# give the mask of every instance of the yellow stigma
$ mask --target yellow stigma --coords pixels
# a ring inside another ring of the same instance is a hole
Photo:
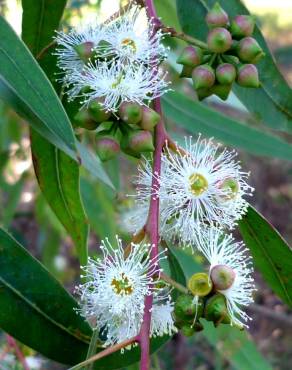
[[[130,279],[123,273],[122,273],[119,278],[114,278],[111,283],[112,288],[115,293],[122,296],[129,295],[133,293],[133,285]]]
[[[122,47],[126,47],[132,49],[133,52],[136,52],[136,46],[135,42],[132,39],[126,38],[122,40],[121,43]]]
[[[202,175],[198,173],[193,173],[189,178],[190,186],[190,190],[194,196],[199,196],[204,193],[207,189],[208,187],[208,183],[205,177]]]
[[[232,178],[228,178],[224,180],[221,186],[221,189],[226,191],[227,194],[223,196],[226,200],[230,200],[235,198],[239,190],[239,186],[238,181]]]

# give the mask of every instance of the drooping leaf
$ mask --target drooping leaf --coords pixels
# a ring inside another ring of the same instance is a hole
[[[292,160],[292,146],[277,137],[238,122],[196,101],[190,99],[179,93],[172,92],[163,97],[163,110],[167,118],[191,132],[196,134],[200,133],[208,137],[214,137],[228,145],[231,145],[249,152],[253,154],[284,159],[288,160]]]
[[[261,273],[263,277],[272,289],[284,302],[290,306],[292,306],[292,251],[286,242],[267,220],[253,208],[249,207],[248,212],[239,223],[239,227],[241,234],[253,257],[254,263],[256,267]]]
[[[170,247],[168,247],[167,255],[168,257],[168,262],[171,275],[172,279],[184,286],[186,286],[186,280],[184,272],[178,260]],[[179,294],[177,290],[175,288],[172,293],[172,297],[174,301],[176,300]]]
[[[0,17],[0,32],[1,36],[0,41],[0,98],[12,106],[14,110],[28,121],[37,132],[66,153],[76,158],[76,150],[75,139],[71,125],[65,112],[54,90],[41,69],[26,47],[3,17]]]
[[[59,23],[65,7],[67,0],[42,0],[38,1],[30,0],[22,0],[23,15],[22,26],[22,38],[33,54],[36,55],[52,41],[52,37],[54,30],[58,29]]]
[[[71,295],[49,274],[47,270],[7,233],[0,228],[0,327],[17,339],[48,357],[57,361],[70,364],[78,361],[85,356],[91,331],[89,327],[85,322],[74,310],[78,305]]]
[[[77,303],[73,298],[49,272],[34,258],[11,236],[0,227],[0,327],[8,333],[25,344],[51,359],[69,365],[77,364],[85,359],[91,334],[91,329],[81,316],[76,314]],[[117,369],[139,361],[140,355],[139,347],[135,347],[125,355],[118,352],[99,361],[94,368],[98,370],[106,370]],[[168,340],[168,336],[161,338],[156,338],[151,341],[151,352],[155,351]],[[103,350],[99,347],[98,351]]]
[[[43,194],[58,218],[73,239],[77,249],[81,264],[86,264],[87,258],[87,239],[89,231],[88,221],[84,211],[82,201],[80,196],[79,181],[79,166],[75,161],[33,131],[31,133],[31,141],[32,155],[35,172],[38,182]]]
[[[266,55],[257,65],[259,72],[261,84],[261,88],[255,89],[250,89],[244,88],[234,85],[234,90],[236,94],[246,107],[260,120],[275,129],[292,131],[292,91],[277,68],[272,55],[258,27],[256,27],[253,37],[255,37],[258,42],[266,54]],[[182,29],[185,33],[203,40],[206,40],[208,30],[204,19],[207,12],[217,0],[176,0],[178,15]],[[224,8],[231,18],[239,14],[249,14],[247,9],[240,0],[221,0],[220,5]]]

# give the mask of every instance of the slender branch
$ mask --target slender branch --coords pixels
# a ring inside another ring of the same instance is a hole
[[[141,351],[141,355],[140,370],[149,370],[150,364],[150,340],[151,310],[153,302],[153,294],[145,297],[145,305],[143,319],[139,335],[139,340]],[[147,223],[145,229],[150,239],[152,245],[150,257],[153,263],[158,263],[159,226],[159,199],[153,195],[151,198]],[[153,165],[152,190],[159,189],[159,184],[158,177],[161,171],[161,154],[167,138],[162,118],[155,129],[155,147]],[[146,11],[149,18],[154,19],[158,19],[154,5],[153,0],[145,0]],[[154,100],[154,110],[162,117],[161,103],[160,99],[158,98]]]
[[[199,47],[203,49],[208,50],[208,45],[204,42],[200,40],[186,34],[182,32],[178,32],[172,27],[166,27],[162,25],[160,27],[158,26],[164,33],[168,33],[173,37],[180,39],[186,42]]]
[[[137,337],[133,337],[122,342],[109,347],[95,355],[88,359],[74,366],[67,370],[75,370],[79,369],[98,360],[126,347],[133,344],[138,341]]]
[[[179,291],[185,294],[188,294],[188,289],[181,284],[177,282],[167,275],[162,272],[160,274],[160,278],[167,283],[172,286]]]
[[[14,338],[8,335],[6,336],[7,342],[11,348],[13,348],[17,357],[19,361],[23,367],[24,370],[30,370],[25,358],[18,345]]]
[[[37,54],[36,59],[39,60],[46,54],[48,50],[56,45],[56,41],[54,40],[47,45]]]

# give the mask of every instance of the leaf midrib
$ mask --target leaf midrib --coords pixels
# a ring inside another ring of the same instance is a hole
[[[26,297],[18,290],[15,288],[7,281],[2,277],[0,275],[0,282],[9,289],[16,295],[19,297],[28,305],[34,310],[36,311],[42,316],[60,329],[68,334],[81,341],[87,344],[88,344],[88,341],[87,341],[81,337],[77,336],[73,331],[71,331],[63,325],[53,319],[42,310],[35,304],[32,302]]]
[[[290,305],[292,305],[292,300],[289,295],[285,285],[282,280],[281,277],[281,276],[278,271],[275,267],[273,263],[273,261],[267,251],[262,245],[259,238],[258,238],[256,233],[254,232],[252,227],[251,227],[249,222],[246,217],[244,220],[247,227],[248,231],[259,246],[262,252],[265,256],[271,266],[274,273],[278,279],[282,288],[283,291]]]

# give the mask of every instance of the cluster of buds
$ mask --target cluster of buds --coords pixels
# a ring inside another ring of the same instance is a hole
[[[154,150],[152,131],[160,119],[160,115],[148,106],[142,106],[134,102],[123,102],[119,108],[119,111],[114,115],[110,112],[105,110],[98,99],[91,101],[89,105],[80,110],[74,117],[74,125],[89,130],[96,130],[96,147],[97,153],[102,161],[107,161],[114,158],[121,150],[128,155],[138,158],[142,155],[140,153],[151,152]]]
[[[214,94],[221,98],[222,100],[226,100],[231,90],[233,82],[243,87],[252,88],[256,88],[260,85],[259,80],[258,71],[255,65],[264,55],[263,51],[256,40],[251,36],[254,30],[255,22],[253,17],[248,15],[238,15],[230,21],[228,15],[217,2],[206,16],[206,22],[209,28],[205,50],[199,47],[190,45],[184,48],[176,63],[183,65],[181,77],[187,77],[192,78],[194,87],[200,100]]]
[[[178,297],[174,307],[175,325],[181,330],[184,335],[189,336],[193,335],[195,332],[203,330],[203,326],[200,321],[201,317],[214,323],[215,328],[220,324],[231,324],[232,320],[228,311],[226,298],[223,293],[231,287],[235,279],[235,271],[226,265],[218,265],[213,267],[209,277],[207,273],[200,272],[192,275],[188,281],[188,289],[191,294],[183,294]]]

